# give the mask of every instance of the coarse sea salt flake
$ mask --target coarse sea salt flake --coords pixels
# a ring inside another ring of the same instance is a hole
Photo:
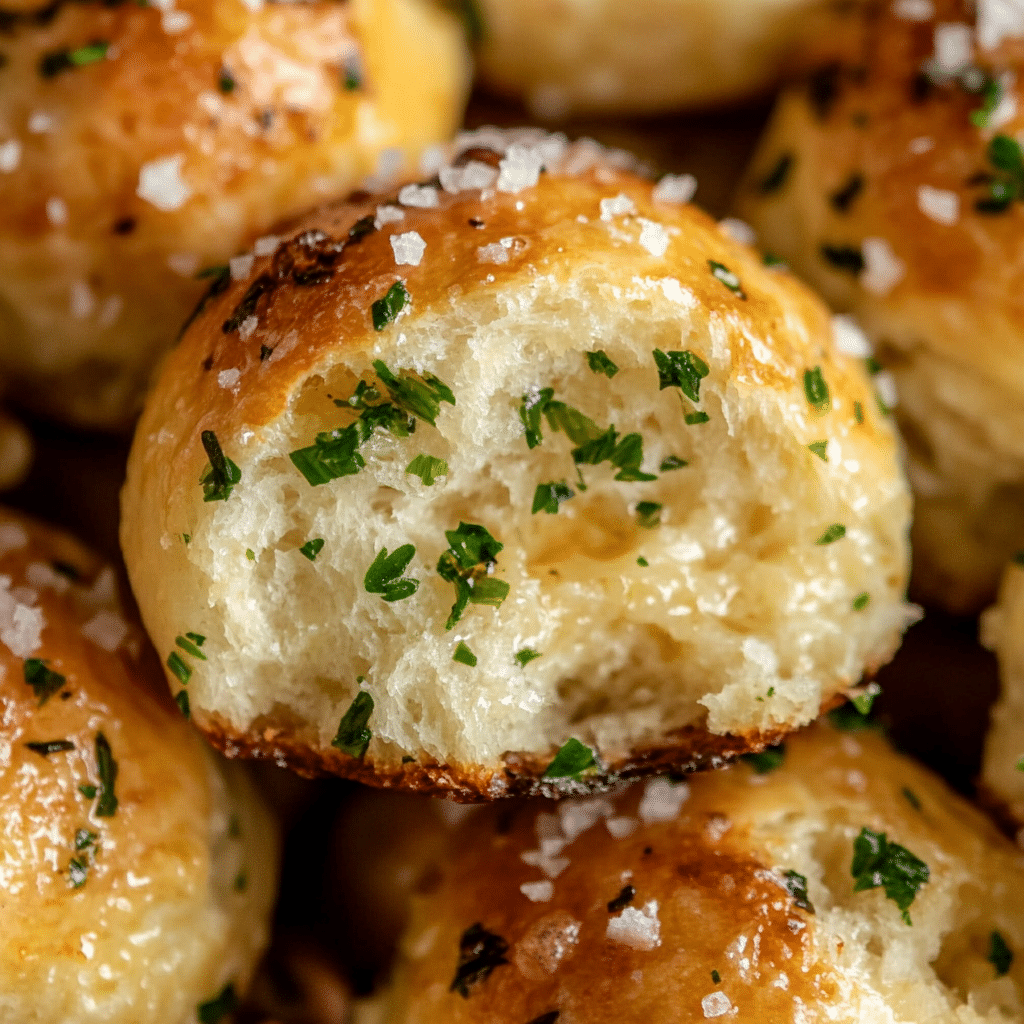
[[[670,241],[669,235],[664,226],[656,222],[641,218],[640,222],[642,226],[639,238],[639,244],[653,256],[662,257],[665,253]]]
[[[832,317],[833,336],[837,348],[845,354],[857,358],[867,358],[873,355],[873,348],[866,335],[853,317],[847,314],[837,314]]]
[[[377,208],[375,218],[375,227],[379,230],[383,225],[400,221],[405,218],[405,212],[401,208],[391,205],[383,205]]]
[[[51,130],[54,124],[52,116],[43,111],[36,111],[31,114],[28,120],[27,125],[29,132],[35,134],[42,134]]]
[[[931,150],[934,146],[934,140],[926,136],[921,136],[913,138],[908,145],[908,149],[911,154],[920,155]]]
[[[970,65],[972,59],[973,39],[973,31],[969,25],[957,23],[941,23],[935,26],[934,33],[935,59],[940,71],[947,75],[956,75]]]
[[[112,653],[120,647],[128,634],[129,628],[122,616],[116,612],[104,609],[99,611],[90,619],[81,626],[81,633],[102,649]]]
[[[499,163],[499,173],[496,186],[499,192],[514,194],[537,184],[542,164],[542,155],[533,149],[517,143],[509,146],[504,156]]]
[[[960,204],[959,197],[955,192],[940,189],[927,185],[921,185],[918,189],[917,195],[918,207],[925,215],[935,222],[949,226],[955,225],[958,221]]]
[[[241,323],[238,331],[240,339],[244,341],[251,337],[258,325],[258,318],[255,316],[250,316]]]
[[[179,252],[169,254],[166,261],[169,269],[180,276],[188,278],[194,277],[199,268],[200,260],[199,255],[189,252]]]
[[[237,281],[246,279],[251,273],[255,258],[254,253],[249,253],[233,257],[229,261],[230,274],[232,281]]]
[[[521,884],[520,890],[531,902],[547,902],[552,898],[554,889],[553,883],[549,880],[541,880],[535,882]]]
[[[480,190],[491,187],[495,183],[498,173],[496,169],[480,161],[469,161],[464,167],[444,167],[439,174],[441,185],[446,192],[453,193],[470,190]]]
[[[277,250],[281,242],[281,238],[276,235],[267,235],[259,238],[255,241],[253,251],[255,256],[260,257],[273,255]]]
[[[617,196],[600,200],[601,220],[610,221],[617,216],[636,214],[636,208],[632,198],[620,192]]]
[[[606,937],[610,940],[640,950],[652,950],[661,944],[660,933],[660,921],[658,917],[658,901],[652,899],[641,908],[626,907],[619,916],[610,918],[606,930]]]
[[[753,246],[757,241],[757,236],[754,228],[745,221],[732,217],[727,217],[718,222],[719,229],[728,237],[740,243]]]
[[[622,839],[627,837],[635,831],[639,824],[638,820],[634,818],[626,816],[610,817],[605,819],[605,824],[608,831],[614,839]]]
[[[496,264],[503,264],[508,262],[509,258],[509,252],[507,247],[503,246],[500,242],[496,242],[483,246],[477,248],[477,257],[480,262]]]
[[[390,241],[397,265],[407,265],[418,266],[423,258],[426,246],[424,239],[415,231],[390,236]]]
[[[7,173],[13,172],[19,165],[21,157],[21,145],[18,140],[12,139],[0,144],[0,172]]]
[[[423,186],[413,183],[405,186],[399,191],[398,200],[403,206],[417,208],[436,208],[438,204],[438,190],[431,186]]]
[[[683,804],[689,796],[689,786],[684,782],[676,783],[664,778],[653,778],[647,784],[637,812],[640,818],[646,823],[670,821],[677,817]]]
[[[661,178],[652,191],[652,197],[655,202],[677,203],[682,204],[690,202],[695,195],[698,185],[697,179],[691,174],[678,175],[668,174]]]
[[[192,190],[184,180],[181,173],[185,158],[182,153],[151,160],[140,168],[139,183],[136,192],[138,196],[161,211],[168,212],[179,209],[192,196]]]
[[[705,1018],[714,1018],[722,1016],[729,1012],[732,1007],[729,997],[723,992],[717,991],[709,994],[701,999],[701,1004],[703,1012]]]
[[[26,530],[18,523],[11,522],[0,524],[0,555],[25,547],[29,539]]]
[[[860,284],[868,291],[877,296],[887,295],[903,278],[905,273],[905,266],[896,256],[887,240],[877,237],[865,238],[862,244],[862,252],[865,266],[859,277]]]
[[[70,310],[73,317],[77,319],[86,319],[94,312],[96,305],[95,296],[87,282],[81,280],[72,282],[70,293]]]
[[[14,606],[9,620],[0,627],[0,639],[16,657],[27,658],[36,653],[40,646],[42,630],[45,624],[43,612],[40,608],[31,608],[23,604],[13,602],[9,595],[5,595]]]
[[[161,17],[161,26],[164,32],[171,35],[178,34],[187,30],[193,23],[192,17],[188,12],[174,10],[170,10],[163,13]]]
[[[996,47],[1006,37],[1024,37],[1024,4],[1019,0],[978,0],[976,18],[976,32],[980,46],[987,50]]]
[[[232,389],[238,384],[241,374],[240,370],[236,368],[229,368],[219,372],[217,378],[219,387],[227,389]]]
[[[45,206],[47,217],[50,223],[55,226],[61,226],[67,223],[69,214],[67,205],[63,200],[58,197],[52,197],[46,200]]]
[[[920,22],[929,20],[935,16],[935,10],[932,0],[896,0],[893,4],[893,13],[901,20]]]

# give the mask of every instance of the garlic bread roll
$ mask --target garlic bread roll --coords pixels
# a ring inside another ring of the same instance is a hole
[[[854,312],[876,344],[878,361],[890,377],[885,390],[903,429],[916,501],[913,532],[915,583],[922,597],[956,612],[976,612],[992,599],[1001,569],[1024,537],[1024,205],[1024,162],[1017,137],[1024,128],[1020,83],[1024,62],[1024,21],[1013,6],[940,0],[930,5],[876,3],[862,14],[851,11],[817,36],[801,59],[807,73],[783,94],[737,201],[737,212],[758,230],[760,245],[783,258],[838,309]]]
[[[672,180],[653,187],[586,142],[491,132],[468,137],[435,183],[411,184],[361,204],[327,206],[293,225],[274,255],[255,258],[249,275],[212,296],[165,364],[135,437],[123,499],[122,547],[147,628],[165,659],[189,630],[207,636],[202,660],[167,669],[174,690],[187,686],[196,722],[220,748],[389,785],[424,787],[474,799],[604,784],[613,774],[678,767],[757,747],[810,720],[891,656],[906,621],[908,495],[897,464],[894,436],[860,362],[843,353],[851,326],[836,334],[824,307],[788,275],[768,268],[697,209],[672,201]],[[576,759],[551,763],[570,740]]]
[[[367,175],[413,165],[424,147],[449,139],[460,121],[468,83],[468,55],[461,24],[427,0],[360,0],[265,4],[260,0],[173,0],[150,4],[91,1],[28,6],[0,16],[0,302],[0,370],[20,399],[65,422],[123,428],[137,412],[155,360],[171,343],[210,281],[197,280],[242,251],[281,218],[360,184]]]
[[[936,1024],[1008,1024],[1024,1018],[1024,857],[983,816],[932,775],[871,733],[841,735],[818,725],[787,740],[784,764],[763,775],[744,763],[682,782],[654,779],[608,796],[482,809],[457,831],[410,901],[411,913],[390,987],[357,1014],[358,1024],[527,1024],[667,1024],[716,1018],[748,1024],[770,1021],[921,1022]]]
[[[480,80],[495,92],[525,100],[535,117],[558,119],[572,114],[647,114],[681,108],[698,108],[739,101],[767,92],[780,80],[788,50],[808,14],[827,6],[828,0],[644,0],[638,4],[617,0],[518,0],[479,0],[478,59]]]
[[[998,602],[981,617],[981,641],[997,656],[1000,679],[1000,695],[992,710],[991,725],[986,738],[980,783],[986,796],[992,800],[1017,830],[1024,829],[1024,566],[1017,562],[1008,565],[1002,580]]]
[[[0,730],[0,906],[0,1020],[39,1024],[188,1024],[224,1020],[243,991],[267,940],[276,886],[277,830],[238,766],[224,764],[201,741],[163,690],[156,663],[140,629],[118,605],[113,571],[65,535],[5,511],[0,516],[0,686],[3,726]]]

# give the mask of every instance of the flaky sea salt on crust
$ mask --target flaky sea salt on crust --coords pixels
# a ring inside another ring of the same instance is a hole
[[[182,169],[185,158],[183,154],[176,154],[151,161],[140,168],[138,186],[136,192],[138,196],[162,211],[173,211],[183,206],[192,195],[192,191],[182,176]]]

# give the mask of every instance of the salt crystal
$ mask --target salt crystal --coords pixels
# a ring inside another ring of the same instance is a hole
[[[181,173],[185,158],[181,153],[149,161],[140,168],[139,183],[136,192],[138,196],[162,211],[169,212],[180,208],[192,196],[192,190],[184,180]]]
[[[418,266],[422,259],[426,246],[424,239],[415,231],[390,236],[390,240],[394,255],[396,264]]]
[[[230,274],[232,281],[238,281],[248,278],[252,270],[255,258],[254,254],[250,253],[232,257],[229,261]]]
[[[732,822],[728,817],[722,814],[712,814],[705,823],[704,832],[709,841],[713,843],[719,842],[732,829]]]
[[[239,338],[244,341],[249,339],[255,331],[258,325],[258,318],[255,316],[248,316],[242,323],[239,328]]]
[[[280,245],[281,241],[280,237],[275,235],[267,235],[259,238],[255,241],[253,251],[255,256],[259,257],[270,256],[274,254]]]
[[[499,163],[499,173],[496,186],[499,192],[514,194],[518,193],[537,184],[544,159],[535,149],[515,143],[508,147],[504,156]]]
[[[698,185],[696,178],[690,174],[675,175],[667,174],[661,178],[652,191],[652,197],[654,201],[659,202],[685,204],[692,200],[696,192]]]
[[[491,187],[495,182],[498,174],[497,170],[489,165],[479,161],[469,161],[464,167],[444,167],[439,174],[442,187],[445,191],[452,193],[471,190],[480,190]]]
[[[928,217],[938,223],[949,226],[956,224],[959,218],[959,210],[960,204],[959,197],[956,192],[935,188],[928,185],[920,185],[917,192],[917,200],[919,209]]]
[[[638,816],[647,824],[654,822],[670,821],[676,819],[683,804],[689,796],[689,786],[684,782],[676,783],[664,778],[655,778],[648,781],[638,809]]]
[[[1019,0],[978,0],[976,10],[976,31],[980,46],[985,49],[993,49],[1006,37],[1024,37],[1024,7]]]
[[[757,238],[755,230],[746,222],[737,218],[727,217],[719,222],[718,227],[726,236],[740,243],[752,246],[756,244]]]
[[[885,296],[904,278],[905,266],[895,255],[887,240],[877,237],[865,238],[862,244],[862,252],[865,266],[859,277],[860,284],[868,291],[877,296]]]
[[[396,206],[390,205],[385,205],[377,208],[375,219],[375,227],[379,230],[383,225],[403,220],[405,216],[405,211]]]
[[[38,608],[31,608],[23,604],[15,603],[9,620],[0,627],[0,639],[17,658],[28,658],[35,654],[40,646],[42,630],[45,624],[43,612]]]
[[[199,255],[189,252],[170,253],[167,258],[167,265],[172,271],[180,276],[188,278],[194,277],[198,270],[200,263]]]
[[[719,990],[711,993],[703,998],[701,1002],[703,1013],[705,1018],[714,1018],[727,1014],[732,1007],[731,1001],[727,995]]]
[[[44,111],[36,111],[31,114],[28,120],[27,125],[29,132],[35,134],[42,134],[50,131],[53,127],[53,117]]]
[[[636,213],[636,208],[632,199],[623,193],[620,193],[614,197],[600,200],[601,219],[605,221],[611,221],[614,217],[622,215],[632,215]]]
[[[935,16],[935,10],[932,0],[896,0],[893,4],[893,12],[899,19],[918,22],[929,20]]]
[[[15,522],[0,523],[0,556],[24,547],[28,544],[29,538],[25,529],[19,524]]]
[[[480,262],[496,264],[503,264],[508,262],[509,258],[509,253],[506,247],[497,242],[482,246],[477,248],[477,257]]]
[[[236,368],[229,368],[219,372],[217,376],[218,386],[227,389],[232,389],[237,386],[241,375],[240,370]]]
[[[934,140],[926,136],[921,136],[912,139],[908,145],[908,149],[911,154],[919,155],[929,151],[934,147]]]
[[[406,207],[421,208],[436,208],[439,202],[437,189],[431,186],[423,186],[413,183],[405,186],[400,190],[398,197],[399,202]]]
[[[531,902],[545,902],[550,901],[553,895],[554,888],[553,883],[549,880],[540,880],[540,881],[529,883],[524,883],[520,885],[520,890]]]
[[[66,593],[70,586],[70,581],[67,576],[54,570],[50,564],[43,562],[34,562],[27,566],[25,572],[26,581],[37,590],[50,589],[59,594]]]
[[[21,145],[18,140],[12,139],[0,144],[0,172],[7,173],[13,172],[19,166],[21,155]]]
[[[171,10],[163,13],[161,17],[161,25],[164,32],[171,35],[178,34],[188,29],[194,23],[191,15],[183,11]]]
[[[837,349],[845,354],[857,358],[867,358],[873,355],[873,348],[867,337],[854,318],[846,314],[837,314],[832,317],[833,338]]]
[[[653,256],[662,257],[666,252],[670,239],[667,231],[662,224],[641,218],[640,222],[642,226],[639,238],[639,244]]]
[[[124,641],[129,631],[129,627],[119,613],[110,610],[102,609],[80,627],[82,634],[102,649],[111,653],[117,650]]]
[[[898,404],[898,395],[894,376],[888,371],[881,371],[872,378],[877,392],[883,403],[889,409],[895,408]]]
[[[634,818],[626,816],[619,817],[610,817],[605,819],[605,826],[614,839],[622,839],[627,837],[635,831],[639,824],[638,820]]]
[[[63,200],[57,197],[52,197],[46,200],[45,208],[47,217],[51,224],[55,226],[61,226],[67,223],[69,214],[67,205]]]
[[[639,909],[632,907],[625,908],[619,916],[610,918],[606,930],[606,936],[609,940],[640,950],[652,950],[661,944],[660,933],[660,922],[658,916],[658,901],[652,900]]]
[[[942,23],[935,26],[934,33],[935,59],[939,70],[945,75],[956,75],[971,64],[973,49],[973,32],[969,25],[957,23]]]
[[[419,167],[420,173],[427,177],[437,174],[445,165],[447,160],[446,147],[440,144],[435,144],[426,148],[420,158]]]
[[[606,798],[597,797],[581,800],[565,800],[559,803],[558,809],[562,830],[567,841],[571,842],[579,835],[588,830],[601,818],[610,816],[614,810],[613,806]]]
[[[94,312],[96,304],[95,296],[86,281],[76,281],[71,284],[70,299],[70,310],[73,317],[77,319],[86,319]]]

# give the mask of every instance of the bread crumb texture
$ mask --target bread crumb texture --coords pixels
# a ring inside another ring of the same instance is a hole
[[[884,739],[870,732],[838,734],[825,725],[791,736],[784,764],[764,776],[743,763],[681,781],[648,780],[608,795],[480,809],[452,833],[442,854],[421,870],[391,985],[357,1013],[359,1024],[574,1022],[578,1024],[670,1024],[682,1020],[887,1022],[933,1021],[937,1024],[1011,1024],[1024,1015],[1024,858],[981,814],[924,769],[892,751]],[[866,832],[886,855],[865,874],[856,857]],[[888,889],[902,870],[908,867],[907,921]],[[674,810],[644,816],[645,803],[661,789],[673,793]],[[522,890],[543,878],[551,882],[551,895],[540,903]],[[627,817],[635,831],[618,838],[610,825]]]
[[[0,1020],[41,1024],[194,1024],[199,1006],[241,994],[268,939],[276,883],[277,831],[238,765],[226,765],[204,745],[166,695],[154,657],[138,625],[118,603],[113,571],[65,536],[5,510],[0,513],[0,883]]]
[[[597,755],[585,779],[602,779],[647,754],[677,761],[752,745],[809,721],[891,656],[906,622],[908,493],[897,464],[895,437],[863,368],[814,296],[692,207],[653,198],[652,185],[624,168],[627,158],[557,136],[485,132],[461,139],[434,182],[311,214],[241,279],[213,295],[167,362],[138,429],[124,494],[123,542],[134,589],[150,632],[165,659],[189,630],[207,639],[186,680],[167,675],[174,690],[186,684],[196,721],[223,747],[388,783],[430,764],[432,785],[500,796],[510,773],[537,777],[570,737]],[[424,245],[418,264],[395,259],[413,231]],[[662,252],[642,244],[654,224],[668,241]],[[561,777],[564,787],[579,786],[579,767]]]

